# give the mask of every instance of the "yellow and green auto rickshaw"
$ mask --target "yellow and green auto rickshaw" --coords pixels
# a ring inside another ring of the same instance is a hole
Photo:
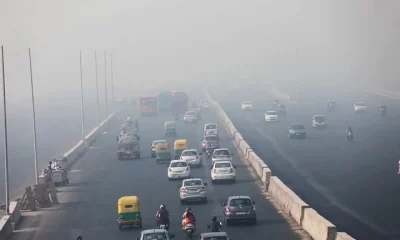
[[[120,230],[121,230],[123,226],[131,226],[129,227],[138,226],[141,230],[142,226],[142,220],[140,212],[140,208],[139,199],[137,196],[123,196],[125,197],[121,197],[118,201],[118,226]]]
[[[174,143],[174,158],[175,160],[180,159],[181,155],[183,151],[188,149],[187,139],[181,139],[180,140],[176,140]]]
[[[170,148],[168,144],[160,144],[156,145],[156,162],[159,163],[163,163],[169,161],[171,161],[171,155]]]
[[[176,136],[176,126],[174,121],[169,121],[165,122],[164,126],[165,130],[165,136]]]

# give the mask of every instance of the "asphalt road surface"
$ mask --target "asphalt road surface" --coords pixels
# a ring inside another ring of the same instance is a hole
[[[46,103],[42,102],[38,102],[36,106],[37,142],[39,171],[48,165],[48,162],[52,157],[63,154],[76,145],[81,138],[81,112],[79,100],[71,101],[69,97],[61,98],[51,101],[51,99]],[[25,187],[35,183],[34,166],[33,132],[32,117],[32,110],[30,106],[24,104],[19,106],[11,105],[8,108],[8,142],[10,194],[11,199],[22,196]],[[97,123],[96,104],[91,102],[85,102],[85,135],[95,128]],[[1,161],[0,168],[1,176],[4,176],[4,142],[3,117],[1,117],[0,138],[0,155]],[[0,188],[0,204],[5,204],[5,188],[4,181],[1,181]],[[106,115],[103,105],[100,111],[100,122],[105,119]]]
[[[221,102],[227,113],[244,138],[255,151],[270,167],[274,175],[278,176],[308,204],[337,226],[339,230],[347,232],[357,239],[400,239],[400,222],[398,217],[400,212],[400,175],[398,175],[398,163],[400,156],[400,150],[398,141],[400,134],[400,105],[399,101],[366,93],[356,89],[328,89],[322,90],[311,87],[307,90],[298,91],[299,99],[298,103],[286,103],[289,113],[277,123],[265,123],[264,118],[265,111],[271,110],[273,97],[268,95],[268,89],[248,85],[224,90],[212,92],[213,97]],[[299,140],[288,139],[286,127],[295,122],[304,124],[307,129],[307,139]],[[312,116],[318,114],[327,115],[327,129],[313,129],[311,125]],[[369,110],[363,114],[354,114],[353,104],[359,101],[365,101]],[[326,100],[340,100],[338,111],[326,113]],[[254,111],[243,112],[240,108],[240,103],[245,100],[253,101]],[[378,114],[377,105],[383,103],[388,105],[388,115],[384,118]],[[345,132],[349,124],[353,129],[355,138],[354,142],[347,142]],[[285,91],[289,92],[293,95],[297,93],[297,88],[286,87]]]
[[[172,115],[166,113],[155,117],[140,118],[141,151],[142,159],[138,160],[126,160],[118,161],[116,151],[116,138],[123,120],[128,113],[118,115],[119,119],[112,128],[103,135],[73,167],[70,174],[71,182],[68,186],[59,188],[59,195],[60,205],[33,213],[28,213],[21,226],[13,235],[13,240],[74,239],[81,234],[86,240],[93,239],[132,239],[141,234],[139,229],[118,230],[116,222],[117,218],[117,200],[121,197],[127,195],[137,195],[141,202],[141,212],[144,220],[143,229],[151,229],[155,227],[155,214],[161,204],[166,204],[171,216],[171,232],[175,234],[177,239],[185,239],[181,229],[181,217],[186,206],[180,205],[177,185],[181,181],[167,181],[167,167],[163,164],[156,164],[155,159],[150,158],[150,145],[153,140],[165,139],[163,123],[171,119]],[[222,211],[221,202],[225,200],[232,195],[249,195],[256,203],[258,218],[258,225],[250,226],[246,224],[226,227],[224,229],[234,239],[262,239],[266,238],[279,240],[301,239],[298,235],[293,232],[287,222],[265,198],[245,165],[235,154],[233,161],[237,166],[237,182],[233,184],[212,185],[210,177],[210,160],[203,160],[204,167],[197,169],[192,169],[192,176],[201,178],[208,183],[208,204],[193,204],[192,208],[197,217],[198,230],[196,234],[207,231],[205,225],[215,214],[222,221]],[[177,124],[177,138],[168,138],[170,145],[178,138],[184,138],[188,140],[190,148],[199,148],[203,125],[208,122],[219,122],[213,112],[203,113],[203,119],[196,124],[184,124],[181,119]],[[234,150],[226,132],[221,129],[221,147],[227,147]]]

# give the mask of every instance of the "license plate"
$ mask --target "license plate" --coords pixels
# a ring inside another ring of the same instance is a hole
[[[248,213],[245,212],[237,212],[237,215],[244,215]]]

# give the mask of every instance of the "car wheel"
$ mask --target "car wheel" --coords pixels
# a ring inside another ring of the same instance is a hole
[[[211,181],[213,185],[214,184],[217,182],[214,180]]]
[[[251,224],[253,225],[257,225],[257,219],[255,218],[251,220]]]
[[[235,183],[236,181],[235,177],[233,180],[232,178],[232,183]]]
[[[206,197],[203,202],[206,203],[208,202],[208,199]]]
[[[170,178],[167,179],[170,181],[172,181],[172,179]]]
[[[119,230],[122,230],[122,224],[119,224],[118,226]]]

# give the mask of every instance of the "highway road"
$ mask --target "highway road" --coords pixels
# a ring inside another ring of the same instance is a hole
[[[400,105],[398,101],[366,93],[352,88],[344,89],[319,89],[313,88],[299,90],[299,102],[287,104],[288,114],[280,123],[265,123],[264,112],[271,109],[273,97],[268,94],[268,89],[251,86],[243,86],[239,88],[231,88],[224,91],[212,92],[213,97],[221,102],[227,113],[244,138],[255,151],[270,167],[273,173],[280,178],[306,202],[338,227],[340,231],[345,231],[357,239],[400,239],[400,221],[398,221],[400,194],[399,188],[398,161],[400,154],[398,139],[400,132]],[[307,140],[290,140],[287,135],[287,126],[296,122],[304,124],[308,130]],[[311,117],[316,114],[327,115],[328,128],[324,129],[311,129]],[[365,101],[370,110],[364,114],[354,114],[352,105],[358,101]],[[336,112],[326,113],[326,100],[340,100],[340,107]],[[245,100],[253,101],[255,109],[244,113],[240,108],[240,103]],[[384,118],[377,113],[377,104],[388,104],[388,115]],[[345,128],[352,126],[355,136],[354,142],[347,142],[345,135]],[[297,88],[286,87],[285,90],[295,95]]]
[[[37,128],[37,137],[39,170],[47,166],[49,159],[57,155],[63,154],[76,145],[81,138],[81,116],[80,101],[61,96],[56,99],[50,98],[48,102],[37,102],[36,108]],[[19,197],[23,192],[25,187],[35,183],[34,168],[33,127],[32,122],[32,110],[30,106],[23,104],[17,106],[11,104],[8,108],[8,128],[10,191],[11,198]],[[85,104],[85,135],[96,127],[96,104],[88,101]],[[0,171],[4,177],[4,143],[3,116],[1,116],[0,139],[1,146],[0,151],[1,160]],[[4,181],[1,181],[0,188],[0,204],[5,203],[5,190]],[[100,121],[104,120],[106,116],[104,106],[101,106],[100,113]]]
[[[150,145],[153,140],[164,139],[164,132],[163,123],[171,118],[171,114],[163,114],[156,117],[140,118],[141,150],[142,160],[126,160],[118,161],[116,153],[116,139],[121,124],[128,113],[118,115],[118,120],[109,131],[104,134],[73,167],[71,171],[71,182],[69,186],[59,188],[59,195],[60,205],[34,213],[28,213],[20,229],[14,233],[12,240],[74,239],[80,234],[86,239],[132,239],[141,234],[139,229],[118,230],[116,222],[117,218],[117,201],[121,196],[130,195],[138,195],[141,201],[141,209],[144,220],[143,229],[150,229],[155,227],[155,214],[160,204],[165,203],[171,214],[171,232],[176,234],[177,239],[185,239],[181,229],[181,217],[186,206],[180,205],[177,185],[181,181],[167,181],[167,165],[155,163],[155,159],[150,159]],[[198,218],[198,234],[206,231],[205,223],[215,214],[222,221],[222,211],[221,202],[231,195],[250,195],[256,202],[258,217],[258,226],[240,225],[224,228],[233,239],[259,239],[266,238],[280,240],[301,239],[298,235],[293,233],[288,223],[265,198],[244,164],[235,154],[233,161],[237,166],[237,182],[233,184],[212,185],[209,171],[210,162],[205,159],[203,168],[192,169],[192,176],[203,178],[208,184],[208,204],[193,204],[192,208]],[[214,112],[208,112],[203,114],[203,120],[195,124],[183,124],[182,120],[177,123],[178,137],[167,139],[172,146],[174,139],[183,138],[187,139],[191,148],[199,148],[203,124],[209,122],[219,122]],[[221,131],[221,147],[227,147],[234,150],[226,132]]]

